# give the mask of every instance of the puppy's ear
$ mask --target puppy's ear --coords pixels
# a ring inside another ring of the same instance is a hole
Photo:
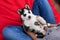
[[[23,12],[21,11],[23,10],[19,9],[17,11],[19,15]]]
[[[29,5],[27,4],[26,3],[25,8],[30,9]]]

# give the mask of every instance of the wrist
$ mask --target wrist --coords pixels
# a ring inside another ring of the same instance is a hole
[[[37,40],[37,38],[33,38],[33,40]]]
[[[48,23],[47,26],[50,26],[50,23]]]
[[[51,26],[50,22],[49,24],[48,22],[47,25],[42,25],[45,26]]]

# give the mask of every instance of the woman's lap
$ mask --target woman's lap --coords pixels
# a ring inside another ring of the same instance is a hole
[[[60,26],[53,28],[50,29],[49,35],[46,36],[46,39],[49,40],[60,40]]]
[[[4,37],[8,40],[32,40],[23,30],[23,28],[19,26],[8,26],[4,28],[2,34],[3,32]]]
[[[32,40],[25,32],[24,34],[23,28],[19,26],[15,27],[17,26],[8,26],[3,29],[3,33],[4,37],[8,40]],[[60,40],[60,35],[59,37],[60,31],[60,27],[56,28],[52,28],[47,31],[46,37],[45,37],[42,39],[39,38],[38,40],[56,40],[54,39]],[[51,32],[51,30],[52,30],[52,31]],[[48,35],[48,33],[49,33],[49,34]]]
[[[58,27],[52,28],[48,28],[46,35],[43,39],[38,38],[40,39],[37,40],[60,40],[60,26]]]

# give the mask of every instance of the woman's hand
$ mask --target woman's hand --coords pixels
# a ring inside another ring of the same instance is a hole
[[[26,30],[26,32],[32,39],[33,40],[37,40],[37,36],[36,38],[35,33],[31,32],[27,32]]]
[[[37,38],[33,38],[33,40],[39,40]]]

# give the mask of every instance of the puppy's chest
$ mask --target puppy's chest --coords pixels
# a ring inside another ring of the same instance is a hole
[[[32,26],[30,27],[35,26],[41,25],[40,24],[36,18],[31,18],[33,19],[27,20],[24,21],[24,25],[28,26]]]

